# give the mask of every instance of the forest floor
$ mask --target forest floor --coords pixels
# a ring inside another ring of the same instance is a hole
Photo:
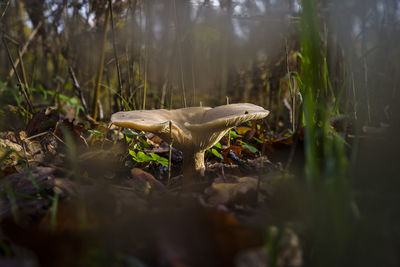
[[[293,136],[289,131],[274,133],[261,121],[253,121],[234,129],[212,148],[206,152],[206,172],[204,177],[193,184],[182,185],[182,153],[174,148],[171,157],[171,174],[168,167],[169,145],[153,134],[118,128],[107,123],[95,122],[88,117],[77,118],[73,111],[48,108],[34,115],[24,131],[14,131],[2,132],[0,138],[2,171],[0,217],[2,224],[0,236],[1,264],[32,266],[141,266],[261,266],[267,262],[279,262],[281,266],[300,266],[302,262],[302,252],[294,221],[283,228],[279,227],[281,201],[291,193],[287,183],[293,176],[293,171],[302,170],[303,158],[302,145],[293,145],[302,141],[302,135]]]

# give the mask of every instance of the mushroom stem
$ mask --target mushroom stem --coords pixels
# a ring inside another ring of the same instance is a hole
[[[196,181],[198,177],[203,176],[204,176],[205,165],[204,162],[204,155],[205,151],[204,150],[202,151],[196,151],[198,152],[190,151],[184,151],[183,154],[183,184],[185,185],[190,184]]]

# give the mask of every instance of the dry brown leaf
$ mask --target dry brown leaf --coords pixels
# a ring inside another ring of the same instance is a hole
[[[242,152],[243,148],[241,146],[237,145],[233,145],[221,151],[221,153],[224,158],[224,162],[227,163],[234,163],[234,162],[228,155],[231,150],[237,157],[241,159],[242,157]]]
[[[249,131],[253,129],[251,127],[243,126],[239,126],[241,127],[237,127],[236,130],[236,131],[238,134],[243,136],[244,135]]]
[[[149,173],[144,171],[144,170],[137,168],[133,168],[131,171],[131,179],[129,179],[125,181],[125,185],[126,185],[138,191],[139,192],[147,194],[148,193],[152,190],[154,190],[158,192],[166,192],[166,189],[164,185],[156,179],[155,180],[154,176]]]

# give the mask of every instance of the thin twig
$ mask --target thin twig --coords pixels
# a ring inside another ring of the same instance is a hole
[[[195,100],[196,92],[196,81],[195,77],[194,62],[194,54],[196,53],[192,53],[191,69],[192,79],[193,93],[192,100],[191,102],[193,106],[195,102],[196,104],[196,98]]]
[[[167,186],[171,185],[170,184],[171,178],[172,160],[172,147],[173,143],[172,128],[172,121],[169,121],[170,140],[169,145],[169,152],[168,169],[168,179]]]
[[[2,20],[5,15],[9,5],[10,1],[11,0],[8,0],[6,4],[5,8],[0,18],[0,22]]]
[[[99,98],[98,100],[98,104],[97,102],[98,106],[98,119],[103,120],[104,118],[104,114],[102,104]]]
[[[231,130],[228,131],[228,136],[227,147],[229,148],[231,144],[231,133],[230,135]],[[226,105],[229,105],[229,98],[230,97],[226,96]]]
[[[29,45],[36,35],[39,29],[42,25],[42,22],[39,22],[38,24],[33,31],[32,31],[27,40],[23,46],[21,52],[20,50],[21,57],[24,55]],[[9,72],[9,78],[13,78],[12,77],[14,74],[15,70],[20,62],[19,59],[17,59],[14,64],[10,71]]]
[[[123,190],[136,192],[139,190],[133,188],[122,186],[114,184],[109,185],[113,188],[120,190]]]
[[[300,132],[299,134],[300,129],[303,111],[303,104],[300,104],[299,107],[299,113],[298,111],[296,120],[297,122],[295,130],[293,134],[293,141],[287,162],[285,168],[286,171],[288,171],[294,159],[295,154],[299,139]],[[295,120],[295,118],[292,119]]]
[[[45,132],[43,132],[29,137],[25,138],[25,140],[29,140],[34,139],[41,136],[49,134],[49,132],[47,131]]]
[[[263,132],[263,142],[262,149],[260,155],[260,170],[258,175],[257,186],[256,192],[257,198],[256,198],[258,201],[258,197],[261,183],[261,177],[264,172],[264,160],[263,158],[265,154],[266,143],[265,139],[266,131],[266,127],[265,120],[263,120],[264,127]]]
[[[161,109],[165,107],[165,100],[167,92],[167,89],[169,85],[169,72],[170,68],[168,66],[164,74],[164,82],[162,87],[162,91],[160,103],[160,107]]]
[[[294,132],[296,128],[295,123],[295,115],[296,95],[295,85],[292,86],[292,78],[290,74],[289,61],[289,53],[287,40],[285,37],[285,51],[286,67],[286,71],[288,76],[289,90],[291,101],[292,107],[291,105],[290,115],[292,127],[292,132]]]
[[[351,75],[352,79],[352,91],[353,95],[354,109],[354,118],[356,122],[358,120],[357,113],[357,109],[358,103],[356,99],[355,85],[354,78],[354,74],[352,71]]]
[[[179,37],[178,22],[177,16],[176,5],[175,0],[173,0],[174,16],[175,20],[176,36],[176,40],[178,47],[178,52],[180,69],[180,73],[182,92],[182,98],[184,107],[186,108],[187,106],[186,98],[185,89],[184,77],[183,70],[182,56],[181,45]]]
[[[77,79],[74,71],[72,67],[70,65],[69,69],[69,73],[73,81],[73,85],[75,89],[75,94],[80,98],[81,102],[86,114],[87,114],[89,110],[88,109],[87,103],[85,99],[79,83]]]
[[[3,33],[4,38],[8,40],[10,42],[17,46],[18,46],[21,44],[13,38],[8,35],[4,32]]]
[[[21,70],[25,86],[26,89],[29,88],[29,84],[28,83],[25,69],[22,56],[20,51],[18,48],[18,58],[21,63],[20,66],[21,66]],[[27,89],[27,93],[29,97],[29,93]]]
[[[141,106],[140,100],[141,102],[141,94],[142,90],[139,90],[139,87],[144,85],[140,85],[135,88],[134,96],[135,95],[137,106],[139,110]],[[143,53],[140,52],[139,54],[138,67],[138,76],[139,80],[141,79],[143,71],[143,66],[142,68],[143,62],[142,64],[143,58]],[[143,29],[143,18],[142,14],[143,10],[143,5],[139,5],[139,28],[142,29]]]
[[[146,41],[145,47],[144,70],[144,82],[143,80],[144,85],[143,90],[143,102],[142,109],[145,110],[146,108],[146,99],[147,89],[148,83],[147,83],[148,59],[148,44]]]
[[[94,94],[93,99],[93,105],[92,116],[94,120],[97,120],[98,110],[98,104],[99,100],[101,83],[103,75],[104,64],[105,50],[105,45],[107,37],[107,31],[110,18],[110,12],[109,7],[106,12],[106,17],[104,25],[103,34],[103,38],[101,46],[101,52],[99,65]]]
[[[368,70],[366,58],[364,56],[363,60],[364,78],[365,90],[366,94],[367,106],[368,124],[368,126],[371,122],[371,111],[370,98],[368,84]]]
[[[128,68],[126,73],[127,75],[127,85],[124,87],[126,88],[125,95],[128,102],[128,103],[132,103],[133,109],[136,110],[136,104],[134,100],[132,98],[132,94],[130,93],[132,84],[131,79],[131,72],[130,63],[129,52],[129,48],[128,43],[125,47],[126,64],[127,68]]]
[[[24,158],[26,162],[26,164],[28,168],[30,167],[28,158],[26,149],[26,145],[25,142],[22,141],[22,145],[24,154]]]
[[[63,140],[54,133],[50,131],[48,132],[52,135],[54,135],[52,136],[56,138],[56,139],[67,147],[69,147]]]
[[[145,41],[144,62],[144,67],[143,96],[143,102],[142,109],[145,110],[146,106],[146,102],[148,83],[148,75],[149,55],[149,39],[150,37],[149,30],[151,27],[151,20],[150,22],[151,17],[150,12],[150,8],[146,1],[144,5],[145,23],[146,27],[145,36]]]

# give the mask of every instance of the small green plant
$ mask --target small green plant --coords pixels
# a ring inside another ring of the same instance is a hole
[[[16,88],[11,88],[7,86],[2,82],[0,80],[0,103],[3,105],[10,104],[18,106],[21,106],[24,99],[23,95],[19,93],[18,89]]]
[[[212,148],[208,150],[212,153],[212,154],[218,158],[221,158],[219,159],[223,160],[223,157],[220,152],[217,152],[219,151],[214,148]]]
[[[106,135],[102,132],[97,130],[88,130],[88,132],[95,136],[96,136],[100,137]]]
[[[222,149],[222,146],[220,142],[217,142],[214,146],[215,148]]]
[[[129,150],[129,154],[131,155],[133,160],[139,163],[146,162],[156,162],[162,165],[163,166],[167,166],[168,164],[168,159],[165,158],[158,155],[154,153],[149,153],[149,155],[148,155],[141,151],[136,152],[133,150]]]
[[[227,135],[231,136],[230,137],[230,138],[234,139],[236,138],[240,138],[244,136],[237,134],[234,130],[230,130]]]
[[[73,107],[76,111],[76,115],[78,115],[80,111],[84,112],[84,108],[81,104],[79,99],[76,97],[70,97],[66,95],[56,92],[44,89],[42,85],[38,86],[38,89],[32,88],[31,91],[34,92],[39,92],[42,96],[44,101],[48,100],[48,96],[51,96],[53,101],[55,100],[60,107],[60,105],[61,101],[62,102],[66,103],[67,107],[69,108]]]
[[[223,156],[221,154],[217,149],[222,149],[222,146],[220,142],[217,142],[213,147],[207,150],[210,153],[216,157],[222,160],[223,160]]]
[[[132,130],[127,128],[126,130],[125,128],[122,132],[124,135],[129,137],[138,136],[142,137],[146,135],[142,133],[138,133]]]
[[[150,148],[150,146],[147,142],[143,137],[145,137],[145,134],[143,133],[138,133],[130,129],[125,129],[121,132],[124,134],[126,142],[127,142],[129,149],[136,150],[134,149],[139,149]]]
[[[32,116],[31,112],[24,107],[24,104],[25,98],[22,93],[17,89],[19,88],[12,88],[7,86],[3,83],[0,80],[0,106],[4,108],[5,107],[7,107],[9,111],[13,112],[12,113],[20,115],[23,119],[28,120],[32,117]],[[0,110],[0,115],[3,115],[3,110]]]
[[[156,162],[162,165],[163,166],[167,166],[168,164],[168,159],[165,158],[158,155],[154,153],[149,153],[148,155],[142,151],[140,151],[136,152],[135,150],[147,148],[150,148],[150,146],[147,142],[143,137],[145,137],[145,134],[136,132],[130,129],[125,129],[121,132],[125,135],[125,139],[128,145],[129,149],[129,153],[132,157],[133,160],[139,163],[144,162]]]
[[[260,151],[257,148],[252,145],[245,142],[241,140],[240,141],[241,145],[242,143],[242,148],[247,149],[251,152],[253,153],[257,153]]]

